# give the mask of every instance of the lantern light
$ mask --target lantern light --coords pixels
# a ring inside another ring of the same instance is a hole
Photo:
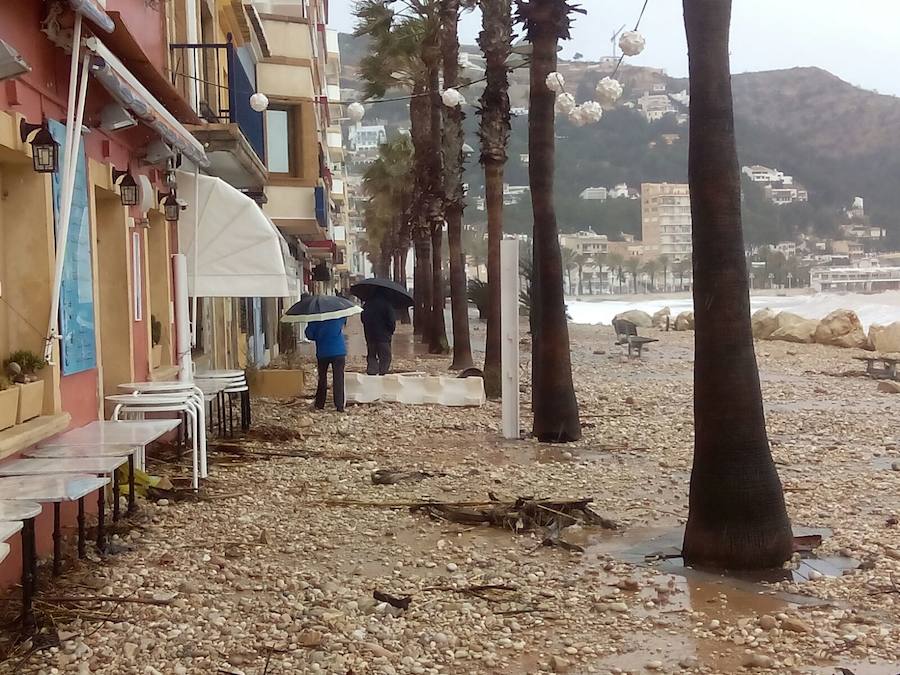
[[[177,223],[179,219],[179,213],[181,209],[181,205],[173,190],[168,193],[159,195],[161,204],[163,207],[165,220],[168,222]]]
[[[30,142],[32,149],[33,168],[36,173],[55,173],[59,166],[59,145],[53,138],[45,124],[36,125],[28,123],[23,119],[20,123],[20,137],[23,142]]]
[[[261,113],[267,110],[269,103],[269,99],[265,94],[257,92],[252,95],[249,100],[250,107],[256,112]]]
[[[365,114],[365,108],[360,102],[352,102],[347,108],[348,119],[357,125],[363,118]]]
[[[119,186],[120,194],[120,199],[123,206],[134,206],[138,204],[140,200],[140,188],[132,175],[127,171],[120,171],[113,168],[113,183]]]
[[[547,87],[552,91],[556,93],[559,93],[563,91],[565,87],[565,79],[561,73],[555,71],[548,74],[545,81]]]
[[[626,31],[621,34],[619,41],[619,46],[625,56],[636,56],[643,52],[645,45],[645,39],[638,31]]]

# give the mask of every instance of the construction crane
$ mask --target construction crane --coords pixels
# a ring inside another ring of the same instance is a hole
[[[612,55],[615,59],[617,55],[616,53],[617,43],[619,35],[623,32],[626,27],[626,24],[623,24],[618,30],[613,33],[610,39],[612,46]]]

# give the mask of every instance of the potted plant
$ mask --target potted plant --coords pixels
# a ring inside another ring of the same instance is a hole
[[[152,369],[156,369],[161,366],[162,358],[162,348],[161,344],[162,330],[162,323],[153,315],[151,315],[151,365]]]
[[[5,375],[0,375],[0,431],[15,425],[18,411],[19,391]]]
[[[27,350],[20,350],[10,355],[4,364],[7,375],[12,379],[18,389],[19,397],[17,418],[15,423],[20,424],[41,415],[43,410],[44,381],[37,377],[37,373],[47,365],[46,361],[41,357]]]

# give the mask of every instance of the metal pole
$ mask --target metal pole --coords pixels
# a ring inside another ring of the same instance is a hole
[[[193,381],[193,367],[191,357],[191,329],[188,311],[188,281],[187,263],[185,255],[180,253],[172,256],[174,284],[176,325],[176,349],[179,366],[179,380],[187,382]]]
[[[78,66],[80,54],[82,19],[81,14],[76,13],[73,35],[67,110],[66,137],[64,147],[64,162],[62,172],[59,221],[56,236],[56,251],[54,281],[51,291],[51,305],[48,322],[47,338],[44,353],[46,361],[51,361],[54,341],[58,336],[58,316],[62,277],[77,167],[77,160],[81,139],[81,130],[86,94],[89,63],[89,54],[84,55],[80,87],[78,80]]]
[[[502,396],[502,427],[504,439],[520,439],[519,362],[519,265],[518,261],[519,249],[518,240],[502,240],[501,245],[501,333],[502,339],[501,362]]]
[[[195,166],[194,173],[194,189],[193,193],[194,203],[194,221],[193,225],[194,229],[193,246],[193,267],[194,293],[191,299],[192,305],[192,314],[193,320],[191,324],[191,346],[196,348],[197,332],[197,320],[198,298],[197,294],[199,269],[198,267],[199,255],[199,241],[200,217],[199,212],[200,208],[199,189],[199,166]]]

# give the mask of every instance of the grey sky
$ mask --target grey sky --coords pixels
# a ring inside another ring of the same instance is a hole
[[[853,84],[900,97],[900,0],[891,0],[734,0],[731,47],[733,73],[804,66],[818,66]],[[628,61],[634,64],[664,68],[673,76],[686,76],[687,60],[680,0],[650,0],[640,28],[648,42],[643,55]],[[575,18],[573,40],[564,44],[563,57],[579,51],[589,60],[611,53],[610,34],[624,24],[633,29],[643,0],[580,0],[589,13]],[[355,23],[352,13],[354,0],[331,0],[331,27],[348,33]],[[464,19],[461,31],[463,43],[473,44],[479,28],[480,16],[472,15]]]

